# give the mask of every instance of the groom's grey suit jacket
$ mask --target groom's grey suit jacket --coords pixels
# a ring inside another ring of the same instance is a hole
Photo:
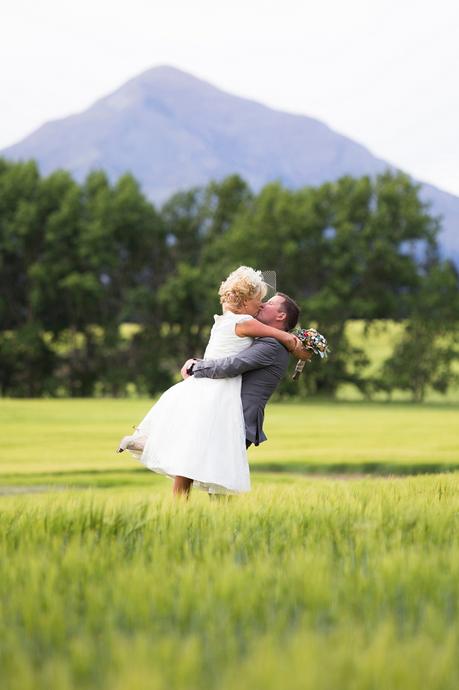
[[[219,359],[212,359],[200,360],[194,365],[193,373],[196,377],[219,378],[235,377],[242,374],[241,396],[246,430],[246,438],[256,446],[267,439],[263,431],[264,409],[267,402],[287,368],[289,359],[289,350],[275,339],[270,337],[256,338],[249,347],[236,355]]]

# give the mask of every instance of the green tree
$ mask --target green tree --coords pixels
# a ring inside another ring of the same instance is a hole
[[[57,357],[55,353],[46,341],[41,330],[36,324],[28,323],[14,330],[0,332],[0,396],[35,397],[53,394],[56,388],[55,371],[57,364]]]
[[[384,390],[390,393],[397,389],[410,392],[413,402],[422,402],[428,389],[431,388],[436,391],[445,394],[450,386],[458,382],[458,376],[452,371],[452,365],[459,357],[459,350],[452,342],[448,342],[436,332],[435,326],[412,318],[408,323],[403,335],[394,348],[392,355],[384,363],[381,370],[380,378],[376,385],[379,390]]]
[[[398,389],[410,392],[413,401],[421,402],[429,388],[444,394],[459,380],[454,371],[454,364],[459,358],[458,338],[459,330],[459,273],[451,261],[436,261],[429,266],[417,290],[412,296],[412,303],[409,318],[406,322],[406,327],[391,356],[384,362],[375,384],[377,388],[390,392]]]
[[[0,158],[0,323],[2,329],[12,329],[19,328],[33,319],[29,299],[30,285],[28,270],[30,263],[34,261],[39,251],[41,240],[41,227],[38,203],[40,180],[37,165],[32,161],[24,163],[12,163]]]
[[[431,374],[438,390],[445,385],[454,357],[450,346],[457,334],[458,280],[454,264],[439,260],[436,238],[440,224],[419,199],[418,189],[405,174],[389,172],[374,179],[345,177],[319,187],[290,190],[272,182],[255,195],[237,174],[172,196],[159,211],[145,198],[135,178],[126,174],[112,186],[103,170],[92,172],[80,186],[63,170],[41,179],[35,163],[10,163],[0,159],[0,350],[3,390],[23,392],[26,380],[30,390],[79,395],[103,394],[123,395],[128,382],[135,382],[140,392],[154,393],[172,381],[184,357],[203,352],[212,322],[212,314],[219,310],[218,289],[220,282],[240,264],[276,271],[278,288],[300,302],[302,326],[315,326],[327,336],[333,353],[327,363],[314,361],[299,384],[283,383],[284,394],[312,391],[333,394],[342,382],[352,383],[368,394],[372,385],[392,387],[403,380],[396,367],[403,358],[400,350],[395,351],[397,361],[388,362],[378,382],[369,382],[364,374],[368,361],[363,351],[348,342],[345,327],[349,319],[394,319],[408,321],[401,349],[411,352],[413,338],[419,345],[427,324],[436,324],[435,359],[418,366]],[[133,337],[124,339],[120,327],[128,321],[140,326]],[[23,370],[17,371],[11,353],[13,347],[23,348]]]

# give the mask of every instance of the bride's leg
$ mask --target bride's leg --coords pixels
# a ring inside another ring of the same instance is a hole
[[[234,495],[227,494],[209,493],[209,498],[214,501],[228,503],[232,501],[235,497]]]
[[[145,435],[134,434],[129,442],[127,446],[128,450],[134,450],[143,452],[147,440],[147,436]]]
[[[173,487],[173,495],[176,496],[184,495],[188,499],[191,487],[193,480],[189,478],[181,476],[176,476],[174,480]]]

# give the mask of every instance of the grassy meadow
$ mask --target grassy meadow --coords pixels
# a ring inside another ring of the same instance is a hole
[[[107,690],[381,690],[455,690],[459,685],[459,473],[444,471],[459,468],[458,405],[453,403],[422,405],[349,402],[270,405],[266,417],[267,444],[249,450],[253,491],[226,501],[212,501],[201,491],[193,491],[189,502],[171,499],[171,480],[151,473],[132,458],[114,453],[118,438],[144,415],[152,401],[133,400],[0,400],[1,437],[0,458],[0,683],[2,690],[88,689]]]
[[[414,405],[410,403],[311,402],[271,404],[266,409],[265,426],[268,442],[249,450],[249,460],[254,473],[262,470],[283,471],[340,472],[353,471],[397,473],[459,468],[458,440],[459,404],[451,403]],[[140,474],[145,478],[145,468],[125,453],[120,455],[115,453],[118,440],[141,420],[152,404],[150,399],[129,399],[23,400],[0,400],[2,439],[0,450],[0,475],[4,481],[32,482],[40,477],[63,478],[71,472]]]

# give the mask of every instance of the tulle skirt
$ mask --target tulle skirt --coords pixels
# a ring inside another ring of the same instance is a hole
[[[147,436],[143,451],[129,451],[150,470],[173,478],[178,475],[193,479],[193,485],[210,493],[242,493],[250,490],[250,478],[245,439],[245,428],[241,398],[241,376],[223,379],[196,378],[192,376],[168,389],[157,401],[137,426],[136,436]]]

